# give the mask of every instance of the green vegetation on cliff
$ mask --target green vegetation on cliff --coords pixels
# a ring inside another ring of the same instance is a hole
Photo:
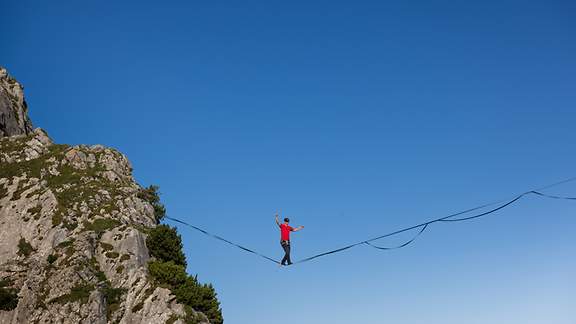
[[[177,301],[198,311],[203,313],[209,318],[211,323],[218,324],[223,323],[222,314],[215,290],[211,284],[200,284],[195,276],[188,275],[185,270],[186,262],[182,249],[181,237],[177,233],[176,229],[165,225],[160,225],[151,230],[147,240],[147,245],[154,260],[149,263],[149,273],[159,285],[169,288],[176,297]],[[195,323],[194,317],[189,310],[186,321],[190,323]]]
[[[51,300],[51,303],[55,303],[64,304],[78,301],[82,304],[85,304],[88,300],[91,293],[94,289],[94,285],[86,284],[79,284],[73,287],[72,286],[70,293],[61,296]]]
[[[151,255],[157,259],[166,262],[172,261],[174,264],[186,267],[186,260],[182,248],[183,248],[180,236],[175,229],[167,225],[159,225],[152,230],[151,230],[147,238],[147,245]]]
[[[154,209],[154,213],[157,224],[164,218],[166,214],[166,210],[164,205],[160,201],[159,193],[158,191],[159,187],[155,185],[151,185],[147,188],[142,188],[138,194],[138,197],[148,202],[152,205]]]
[[[13,284],[10,280],[6,279],[0,279],[0,310],[5,311],[10,311],[16,308],[18,304],[17,290],[9,287]]]
[[[116,208],[116,199],[121,193],[120,189],[126,184],[121,181],[112,181],[103,176],[105,168],[100,161],[100,157],[105,153],[92,151],[84,146],[72,147],[65,145],[52,144],[47,147],[47,152],[34,159],[22,159],[7,163],[3,163],[0,169],[0,178],[10,179],[10,183],[16,178],[26,174],[27,178],[41,179],[42,189],[37,193],[41,193],[45,189],[50,189],[57,199],[58,205],[52,216],[52,225],[56,227],[61,225],[69,230],[74,230],[78,225],[74,207],[82,203],[89,203],[90,217],[105,214],[109,216]],[[32,139],[33,135],[25,137],[0,139],[0,151],[13,156],[19,154],[26,147],[26,143]],[[87,156],[93,156],[94,164],[89,164],[84,168],[74,168],[65,156],[71,149]],[[31,187],[21,183],[10,200],[18,200],[22,194]],[[111,150],[108,154],[120,154]],[[39,209],[35,209],[30,211],[38,213]],[[102,194],[103,190],[108,194]]]
[[[34,250],[31,244],[28,242],[23,238],[22,237],[19,241],[18,246],[19,252],[18,250],[18,255],[28,257]]]

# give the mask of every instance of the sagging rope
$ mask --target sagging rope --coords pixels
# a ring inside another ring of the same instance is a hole
[[[377,249],[384,250],[390,250],[402,248],[410,244],[416,240],[424,231],[428,228],[429,224],[427,224],[422,227],[422,228],[413,238],[406,242],[402,244],[395,247],[383,247],[377,246],[369,242],[365,242],[365,244]]]
[[[294,263],[304,263],[320,257],[339,252],[364,244],[381,250],[392,250],[402,248],[412,243],[432,224],[438,222],[455,222],[468,220],[486,216],[502,209],[516,202],[525,196],[531,194],[535,194],[542,197],[556,199],[576,200],[576,198],[570,197],[565,197],[549,195],[534,190],[523,193],[517,196],[498,207],[483,213],[465,218],[451,219],[450,218],[460,215],[498,203],[498,202],[487,204],[450,215],[396,231],[368,240],[355,243],[341,248],[326,252],[321,253],[301,260]],[[370,242],[395,235],[418,228],[422,229],[411,239],[405,243],[396,247],[379,247],[372,244]]]
[[[213,234],[210,233],[200,228],[177,219],[170,217],[166,216],[163,218],[168,219],[177,222],[190,227],[206,235],[222,241],[234,246],[235,246],[243,250],[261,257],[274,263],[280,264],[279,263],[279,261],[277,261],[270,257],[264,255],[252,250],[235,243],[232,242],[217,235]]]
[[[533,194],[541,197],[553,199],[576,200],[576,197],[567,197],[545,194],[539,191],[546,189],[562,184],[576,180],[576,176],[568,179],[545,186],[538,189],[528,191],[516,196],[512,199],[508,200],[502,200],[486,204],[449,215],[420,224],[408,227],[386,234],[367,240],[355,243],[330,251],[321,253],[298,261],[293,264],[297,264],[306,262],[328,255],[344,251],[360,245],[366,245],[381,250],[390,250],[399,249],[407,246],[414,242],[431,224],[439,222],[453,222],[464,221],[482,217],[488,215],[505,208],[513,204],[525,196]],[[206,235],[219,240],[265,259],[278,265],[280,262],[270,257],[230,241],[219,236],[208,232],[198,227],[178,219],[166,216],[165,219],[171,220],[178,223],[185,225]],[[420,231],[412,238],[403,244],[393,247],[382,247],[374,245],[371,242],[412,230],[420,228]],[[465,214],[500,203],[504,203],[495,208],[477,215],[454,219],[453,217]]]

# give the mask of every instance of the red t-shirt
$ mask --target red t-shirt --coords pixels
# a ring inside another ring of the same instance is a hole
[[[280,225],[281,235],[281,240],[288,241],[290,240],[290,232],[294,230],[292,227],[286,224],[282,224]]]

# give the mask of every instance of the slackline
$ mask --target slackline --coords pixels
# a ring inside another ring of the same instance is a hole
[[[540,191],[565,183],[575,181],[576,177],[574,177],[533,190],[527,191],[512,198],[507,199],[485,204],[446,216],[428,221],[420,224],[408,227],[389,233],[363,241],[358,242],[330,251],[317,254],[295,262],[293,264],[298,264],[310,261],[325,256],[347,250],[360,245],[366,245],[381,250],[391,250],[403,248],[411,244],[425,231],[434,223],[445,222],[456,222],[469,220],[479,218],[494,213],[515,203],[525,196],[532,195],[545,198],[553,199],[572,200],[576,200],[576,197],[570,197],[551,195],[543,193]],[[164,218],[184,225],[202,233],[205,235],[224,242],[276,264],[280,264],[280,262],[270,257],[211,233],[203,229],[176,218],[166,216]],[[420,229],[411,239],[400,245],[391,247],[383,247],[375,245],[372,242],[415,229]],[[497,207],[482,213],[470,216],[458,218],[453,218],[458,216],[489,207],[490,206],[498,205]]]

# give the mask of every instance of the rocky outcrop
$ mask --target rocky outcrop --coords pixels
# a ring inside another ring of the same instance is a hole
[[[133,179],[131,165],[127,158],[118,151],[98,145],[92,146],[71,146],[54,144],[42,129],[30,130],[31,123],[25,118],[26,108],[19,84],[7,82],[6,72],[2,70],[4,74],[1,84],[0,108],[3,113],[10,112],[15,119],[2,125],[0,145],[0,304],[14,295],[15,307],[0,305],[0,324],[31,323],[182,323],[193,318],[196,323],[209,323],[206,316],[176,302],[170,290],[161,287],[150,278],[147,265],[150,257],[146,242],[147,231],[156,226],[155,211],[150,202],[141,197],[142,188]],[[11,88],[19,91],[16,95],[5,88],[5,83],[18,85]]]
[[[23,93],[23,87],[13,78],[8,74],[5,68],[0,67],[0,137],[19,135],[28,135],[32,130],[32,124],[28,117],[28,111],[26,102]]]

